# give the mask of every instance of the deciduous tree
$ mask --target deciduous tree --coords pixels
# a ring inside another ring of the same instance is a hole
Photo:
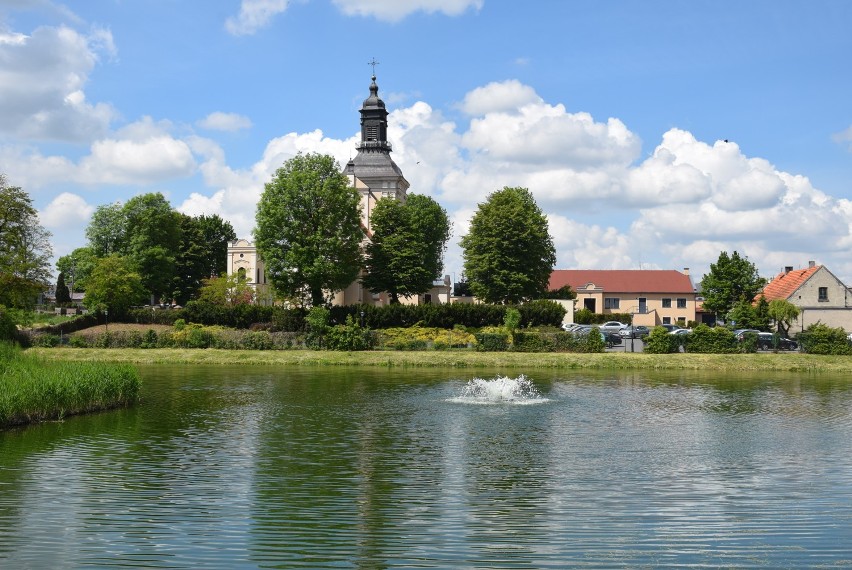
[[[0,305],[19,308],[28,308],[34,304],[39,293],[48,287],[51,275],[49,262],[52,255],[50,240],[51,234],[40,225],[37,212],[28,194],[19,187],[7,186],[5,177],[0,174]]]
[[[789,333],[789,329],[792,323],[799,315],[799,308],[788,301],[783,299],[776,299],[769,302],[767,314],[775,323],[778,333],[786,337]]]
[[[723,251],[715,264],[711,264],[709,273],[704,276],[701,285],[701,293],[704,298],[703,305],[704,309],[714,313],[719,317],[725,318],[738,301],[746,300],[750,303],[757,295],[766,283],[765,279],[760,277],[754,264],[749,261],[747,257],[741,257],[736,250],[731,255]]]
[[[112,314],[119,315],[125,313],[131,306],[141,303],[146,293],[139,275],[134,269],[133,263],[127,259],[114,254],[100,259],[89,278],[86,294],[83,303],[89,310],[98,310],[106,307]]]
[[[480,205],[471,222],[469,233],[461,239],[461,245],[464,251],[464,268],[474,296],[491,303],[519,303],[542,295],[546,290],[555,261],[555,250],[546,219],[528,189],[507,187],[489,195],[486,201]]]
[[[312,153],[306,155],[300,154],[284,163],[265,188],[257,207],[255,237],[258,249],[264,260],[267,274],[278,295],[285,298],[307,301],[314,307],[328,303],[334,293],[345,288],[357,278],[361,265],[360,245],[364,235],[361,228],[360,197],[331,156]]]
[[[433,282],[443,270],[443,256],[449,236],[450,225],[445,211],[432,198],[412,194],[405,203],[389,198],[384,198],[377,203],[371,215],[372,236],[365,249],[365,262],[366,274],[362,281],[367,288],[374,292],[389,292],[391,303],[399,303],[399,296],[409,296],[424,293],[432,287]]]

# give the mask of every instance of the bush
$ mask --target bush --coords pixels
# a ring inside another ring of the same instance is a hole
[[[382,349],[403,350],[425,350],[431,347],[438,351],[452,348],[466,348],[476,343],[476,338],[462,327],[458,327],[451,330],[433,327],[423,327],[416,325],[412,327],[384,329],[376,332],[377,341],[376,346]]]
[[[486,352],[495,352],[506,351],[508,347],[508,336],[506,333],[490,332],[481,332],[475,335],[477,343],[476,350]]]
[[[513,336],[513,341],[512,350],[519,352],[553,352],[555,347],[552,339],[552,335],[547,335],[544,333],[536,332],[518,331]]]
[[[821,323],[817,323],[809,326],[796,337],[804,352],[812,354],[835,355],[848,355],[852,354],[852,348],[847,338],[847,334],[843,328],[833,328]]]
[[[58,346],[60,343],[60,338],[58,335],[50,334],[37,334],[32,336],[31,341],[30,340],[32,346],[37,347],[52,348]]]
[[[648,353],[657,354],[676,353],[679,349],[679,340],[676,335],[671,335],[665,327],[658,326],[653,328],[651,332],[646,339],[644,351]]]
[[[72,335],[69,339],[69,346],[76,348],[88,348],[90,345],[88,341],[85,336],[81,335]]]
[[[684,336],[683,343],[685,352],[696,353],[732,353],[741,351],[733,332],[725,327],[715,327],[711,328],[704,324],[700,324],[695,327],[692,332]]]
[[[17,327],[11,315],[4,305],[0,305],[0,342],[15,340],[17,335]]]
[[[742,338],[739,342],[739,352],[746,353],[756,353],[758,346],[758,337],[757,333],[751,332],[747,332],[742,335]]]
[[[156,348],[158,344],[158,336],[155,330],[149,328],[144,335],[141,343],[140,348],[147,349]]]
[[[369,329],[361,327],[351,316],[348,316],[344,325],[337,325],[327,330],[326,335],[326,344],[328,349],[342,351],[359,351],[368,350],[373,347],[375,340]]]
[[[596,326],[590,330],[588,334],[584,335],[584,341],[582,344],[582,352],[589,353],[600,353],[605,351],[606,344],[602,334],[598,328]]]

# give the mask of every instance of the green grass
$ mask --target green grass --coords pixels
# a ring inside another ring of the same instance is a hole
[[[151,363],[328,366],[426,367],[542,369],[606,369],[619,370],[642,369],[665,370],[748,371],[852,372],[852,356],[826,356],[795,353],[725,354],[653,354],[615,352],[596,354],[558,353],[487,353],[464,350],[420,351],[383,351],[345,352],[299,350],[279,351],[224,350],[210,349],[101,349],[36,348],[28,350],[44,359],[68,362],[78,361],[147,364]]]
[[[60,362],[41,358],[31,352],[24,352],[9,343],[0,343],[0,428],[42,421],[62,419],[67,416],[129,405],[138,401],[140,382],[138,373],[132,365],[100,362]]]

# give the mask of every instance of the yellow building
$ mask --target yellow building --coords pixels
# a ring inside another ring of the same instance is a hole
[[[576,305],[577,309],[587,309],[594,313],[608,314],[625,313],[631,314],[635,325],[656,326],[662,324],[678,324],[685,326],[687,322],[696,320],[696,293],[687,267],[683,272],[672,270],[553,270],[548,289],[553,290],[568,285],[577,293]]]

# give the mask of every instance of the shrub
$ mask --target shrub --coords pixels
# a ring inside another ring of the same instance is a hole
[[[644,351],[648,353],[657,354],[662,354],[678,352],[679,346],[677,335],[671,335],[665,327],[658,326],[653,328],[651,332],[646,339]]]
[[[82,335],[72,335],[69,339],[69,346],[76,348],[88,348],[90,345],[87,339]]]
[[[547,335],[539,332],[522,332],[518,331],[513,336],[513,351],[522,352],[550,352],[554,350],[555,346],[551,335]]]
[[[306,322],[308,334],[306,340],[308,348],[316,349],[320,349],[324,347],[326,334],[329,329],[330,311],[326,307],[317,306],[310,309],[306,318]]]
[[[344,325],[337,325],[327,330],[326,335],[326,343],[329,350],[348,351],[357,351],[368,350],[372,348],[374,344],[374,337],[367,328],[362,328],[349,314]]]
[[[60,338],[58,335],[50,334],[36,334],[31,338],[31,342],[32,346],[39,347],[53,348],[60,344]]]
[[[155,330],[149,328],[144,335],[140,347],[144,349],[156,348],[158,344],[158,336]]]
[[[588,334],[584,335],[584,341],[582,344],[582,351],[588,353],[597,353],[604,352],[606,344],[604,339],[598,328],[596,327],[590,330]]]
[[[739,342],[739,352],[746,353],[753,353],[757,352],[758,344],[758,337],[757,333],[751,332],[747,332],[742,335],[742,338]]]
[[[725,327],[715,327],[711,328],[704,324],[700,324],[695,327],[692,332],[684,336],[683,343],[685,352],[696,353],[731,353],[738,352],[740,348],[733,332]]]
[[[243,338],[243,346],[241,348],[252,350],[270,350],[274,348],[274,344],[270,333],[266,331],[248,331]]]
[[[494,332],[479,332],[475,336],[477,342],[476,351],[493,352],[506,351],[508,347],[508,336],[506,333]]]
[[[17,332],[17,327],[11,315],[4,305],[0,305],[0,342],[16,340]]]
[[[847,338],[847,333],[841,328],[833,328],[821,323],[817,323],[809,326],[796,337],[804,352],[812,354],[835,355],[847,355],[852,354],[852,348]]]

